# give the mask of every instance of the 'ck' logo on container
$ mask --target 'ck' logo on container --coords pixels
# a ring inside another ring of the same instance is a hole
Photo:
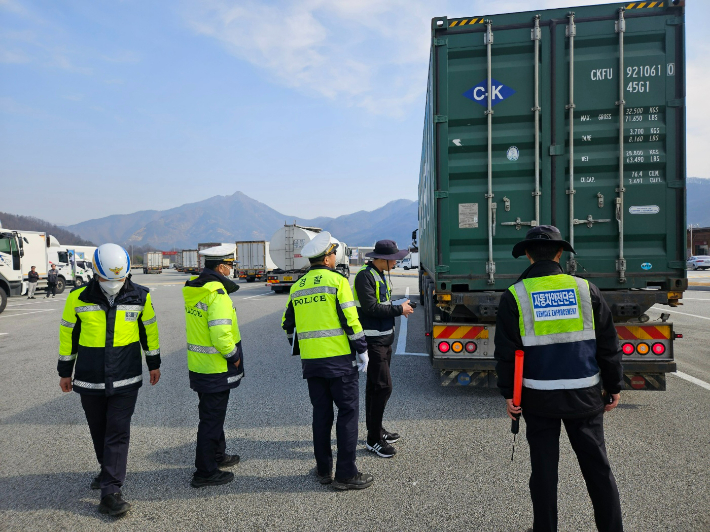
[[[487,92],[488,80],[486,79],[462,94],[466,97],[487,108],[488,103]],[[492,78],[491,79],[491,105],[493,106],[508,98],[517,92]]]

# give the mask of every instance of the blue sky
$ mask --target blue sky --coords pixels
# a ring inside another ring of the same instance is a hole
[[[86,0],[27,1],[0,0],[0,210],[36,216],[64,225],[111,214],[166,208],[240,190],[286,214],[304,217],[329,216],[376,208],[397,198],[416,199],[429,48],[429,26],[432,16],[452,17],[579,5],[574,1],[300,0],[287,2],[206,0],[202,1]],[[704,102],[710,76],[705,65],[710,40],[703,26],[710,17],[710,2],[696,0],[687,8],[688,108],[688,176],[709,177],[710,112]]]

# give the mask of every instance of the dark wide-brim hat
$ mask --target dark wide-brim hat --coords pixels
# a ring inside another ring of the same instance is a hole
[[[407,250],[399,250],[396,243],[391,240],[379,240],[376,244],[373,252],[368,253],[364,256],[371,258],[389,260],[399,260],[405,257],[410,252]]]
[[[525,255],[527,247],[532,243],[551,242],[559,245],[565,251],[576,253],[571,244],[562,239],[559,229],[554,226],[548,225],[541,225],[531,228],[527,233],[525,239],[515,244],[512,253],[513,257],[516,258]]]

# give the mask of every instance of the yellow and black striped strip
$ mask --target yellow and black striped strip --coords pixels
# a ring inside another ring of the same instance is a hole
[[[656,7],[657,8],[664,7],[664,1],[648,1],[644,2],[633,2],[626,5],[624,9],[630,10],[628,9],[633,9],[652,8]]]
[[[484,17],[472,17],[474,18],[461,19],[455,20],[449,23],[449,27],[461,26],[475,24],[482,24],[484,21]]]

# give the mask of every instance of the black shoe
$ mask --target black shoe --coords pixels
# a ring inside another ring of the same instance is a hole
[[[96,490],[100,489],[100,481],[101,473],[99,473],[92,481],[90,485],[91,490]]]
[[[224,454],[222,461],[217,461],[218,468],[223,468],[230,467],[236,465],[241,461],[239,455],[234,455]]]
[[[391,433],[384,429],[382,431],[382,439],[384,439],[388,444],[392,444],[395,443],[400,440],[401,436],[397,433]]]
[[[366,446],[367,450],[377,454],[377,455],[381,457],[390,458],[396,454],[395,448],[383,439],[381,439],[377,442],[372,443],[369,441],[366,442]]]
[[[323,475],[319,473],[317,467],[310,472],[316,477],[320,484],[324,485],[331,484],[333,480],[332,477],[332,472],[326,473],[328,474]]]
[[[195,474],[192,479],[191,484],[192,487],[197,488],[209,486],[214,486],[226,484],[234,480],[234,473],[218,470],[209,477],[202,477]]]
[[[371,474],[358,473],[357,475],[349,479],[342,480],[337,478],[334,479],[332,483],[333,488],[340,490],[363,489],[370,487],[374,480]]]
[[[131,506],[127,501],[123,500],[122,495],[119,491],[118,493],[109,494],[102,498],[98,508],[100,513],[112,516],[119,516],[124,514],[130,510]]]

